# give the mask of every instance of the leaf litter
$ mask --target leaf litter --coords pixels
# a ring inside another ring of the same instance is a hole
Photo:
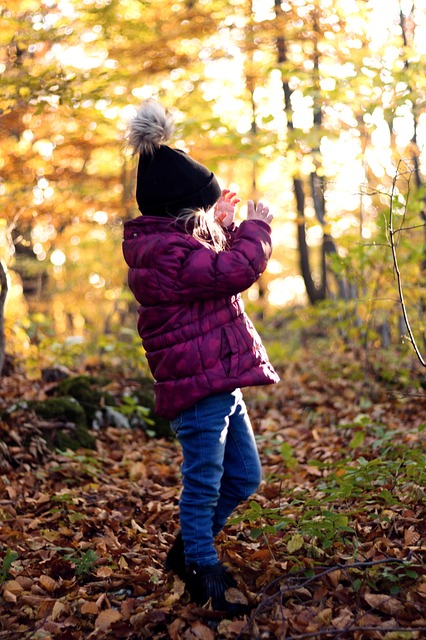
[[[178,528],[181,452],[174,439],[150,437],[143,429],[124,430],[111,425],[96,433],[96,450],[52,451],[47,445],[33,415],[21,407],[0,422],[0,640],[76,640],[112,638],[186,639],[257,639],[348,638],[419,639],[426,637],[426,574],[424,566],[426,543],[425,396],[420,393],[391,393],[380,382],[323,373],[320,362],[287,366],[279,386],[247,390],[245,395],[259,444],[265,478],[257,493],[241,507],[217,542],[220,558],[232,566],[241,590],[230,596],[251,603],[252,615],[229,621],[213,610],[190,603],[182,580],[163,570],[164,558]],[[42,383],[10,379],[0,393],[0,410],[16,402],[39,397]],[[129,382],[114,379],[114,393],[118,394]]]

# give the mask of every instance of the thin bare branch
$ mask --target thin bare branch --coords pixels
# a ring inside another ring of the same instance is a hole
[[[424,224],[415,225],[407,227],[401,227],[397,229],[393,230],[395,234],[400,232],[403,231],[413,230],[415,229],[424,228],[426,225],[426,223],[422,223]]]
[[[400,160],[393,180],[389,208],[389,225],[388,229],[389,235],[389,243],[391,248],[395,272],[397,280],[397,285],[400,303],[405,323],[407,328],[408,336],[407,336],[413,347],[418,359],[423,366],[426,367],[426,363],[418,347],[411,327],[405,302],[402,282],[402,278],[399,266],[395,240],[395,236],[401,229],[395,232],[393,225],[393,198],[396,191],[396,182],[399,175],[399,172]]]

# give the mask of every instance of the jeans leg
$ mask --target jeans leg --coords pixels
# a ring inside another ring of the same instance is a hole
[[[220,494],[221,481],[224,470],[225,448],[230,420],[229,416],[235,411],[236,400],[234,394],[215,394],[204,399],[183,413],[171,423],[181,445],[183,453],[182,473],[183,479],[183,488],[180,500],[180,516],[182,535],[184,542],[186,564],[213,565],[218,559],[213,540],[213,521]]]
[[[216,536],[222,529],[228,518],[237,506],[255,492],[261,482],[262,474],[260,461],[253,431],[242,396],[241,390],[235,392],[238,401],[234,411],[230,416],[229,426],[224,455],[224,469],[220,489],[220,495],[216,508],[213,523],[213,535]]]

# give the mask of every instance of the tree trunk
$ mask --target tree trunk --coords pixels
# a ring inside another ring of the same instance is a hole
[[[4,264],[0,259],[0,377],[1,377],[3,369],[5,358],[5,351],[6,347],[5,340],[5,324],[4,317],[5,303],[8,290],[7,277],[7,271]]]
[[[325,289],[321,287],[317,288],[314,282],[310,265],[309,250],[306,239],[305,218],[305,195],[302,180],[294,177],[293,181],[298,217],[297,232],[301,273],[304,280],[305,286],[309,300],[312,305],[319,301],[324,299],[325,295]]]
[[[310,303],[313,304],[326,298],[327,288],[326,254],[331,251],[337,251],[331,236],[324,234],[323,242],[320,249],[321,255],[320,281],[318,285],[314,281],[312,273],[310,257],[306,236],[305,213],[305,186],[301,178],[294,177],[293,182],[298,218],[297,233],[301,273],[304,280],[305,286]],[[310,187],[316,216],[323,228],[325,224],[324,179],[318,176],[316,171],[310,175]],[[290,130],[294,129],[292,114],[291,97],[292,91],[288,82],[285,78],[282,83],[284,99],[284,108],[287,119],[287,125]],[[275,38],[278,65],[283,65],[287,60],[287,51],[284,36],[280,35]],[[322,115],[321,106],[314,105],[314,127],[321,127],[322,121]],[[275,0],[274,5],[275,15],[277,20],[283,17],[283,10],[281,6],[281,0]],[[314,71],[317,76],[319,72],[319,53],[315,49],[314,64]]]

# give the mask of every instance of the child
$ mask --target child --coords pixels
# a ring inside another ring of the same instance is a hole
[[[156,413],[169,419],[183,451],[183,488],[179,504],[181,530],[167,556],[166,566],[183,578],[193,600],[201,604],[211,599],[212,607],[233,616],[244,613],[248,608],[226,600],[226,590],[237,584],[218,559],[214,540],[237,505],[256,490],[261,480],[260,461],[240,387],[276,383],[279,379],[271,365],[258,335],[244,311],[240,293],[255,283],[265,269],[271,253],[270,225],[272,215],[266,206],[249,201],[247,219],[237,227],[234,223],[235,206],[239,201],[235,194],[221,189],[213,173],[183,152],[165,145],[173,132],[173,120],[160,104],[146,100],[129,126],[129,142],[135,152],[139,152],[136,198],[142,216],[124,223],[123,253],[129,268],[129,286],[140,306],[138,328],[155,383]]]

